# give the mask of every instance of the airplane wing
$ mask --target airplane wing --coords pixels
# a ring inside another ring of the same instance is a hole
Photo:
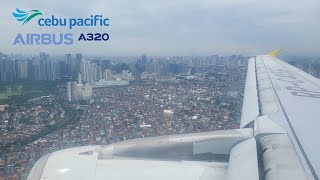
[[[249,60],[243,104],[240,129],[155,137],[129,140],[103,146],[89,146],[79,147],[57,151],[44,156],[36,162],[27,179],[43,179],[50,180],[57,179],[61,180],[70,179],[92,179],[96,180],[111,179],[123,180],[128,179],[137,179],[142,180],[146,179],[189,180],[210,180],[214,179],[221,180],[278,180],[282,179],[299,180],[319,180],[320,170],[320,146],[316,139],[320,134],[318,130],[318,120],[320,100],[320,80],[276,58],[277,50],[267,55],[255,56]]]
[[[309,179],[319,180],[320,174],[320,145],[315,139],[320,136],[318,128],[320,124],[319,120],[320,110],[319,112],[320,102],[320,80],[278,59],[276,56],[279,51],[274,51],[266,55],[258,56],[254,57],[249,60],[248,71],[241,123],[241,127],[248,127],[254,124],[255,128],[259,128],[259,126],[266,127],[265,122],[260,118],[267,119],[269,122],[274,123],[285,130],[284,134],[275,135],[270,135],[269,141],[276,140],[277,136],[289,136],[301,164],[305,172]],[[285,172],[292,173],[292,163],[286,163],[280,162],[274,165],[277,167],[270,167],[270,173]],[[283,152],[281,161],[290,161],[286,154],[288,152]],[[276,132],[276,128],[274,127],[269,130]],[[259,141],[265,141],[266,136]],[[270,152],[270,148],[264,152],[265,153]]]

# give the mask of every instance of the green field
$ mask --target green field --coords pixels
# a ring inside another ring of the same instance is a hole
[[[0,99],[7,99],[11,96],[21,95],[22,93],[22,89],[24,88],[20,85],[15,86],[13,85],[6,85],[8,86],[1,87],[0,90]]]
[[[30,99],[41,96],[50,94],[56,89],[57,83],[58,82],[46,81],[28,81],[24,82],[20,82],[4,85],[0,85],[0,104],[4,104],[15,105],[27,102],[28,99]]]

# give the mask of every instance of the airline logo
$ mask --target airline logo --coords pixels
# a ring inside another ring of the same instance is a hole
[[[17,21],[24,23],[22,25],[26,24],[27,23],[35,17],[43,14],[38,10],[31,10],[27,12],[25,11],[19,10],[21,9],[16,8],[16,12],[13,12],[13,16],[17,19]]]

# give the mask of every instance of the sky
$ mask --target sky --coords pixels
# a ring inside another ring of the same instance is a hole
[[[52,54],[63,54],[80,52],[89,55],[121,56],[146,54],[158,56],[171,55],[202,55],[223,54],[227,55],[236,54],[251,55],[264,54],[275,49],[282,48],[287,55],[320,55],[320,25],[319,21],[320,13],[320,0],[314,0],[202,0],[89,0],[2,0],[0,8],[0,52],[6,53],[37,54],[42,51]],[[48,17],[52,15],[63,18],[78,17],[84,18],[99,14],[110,19],[110,27],[78,27],[71,30],[61,27],[38,27],[36,18],[23,26],[12,15],[16,8],[27,11],[27,10],[38,9],[43,13],[42,17]],[[89,33],[109,33],[110,39],[106,42],[90,42],[80,43],[76,42],[72,46],[64,45],[37,45],[31,46],[13,45],[14,40],[18,33],[24,34],[31,33],[71,33],[76,34]]]

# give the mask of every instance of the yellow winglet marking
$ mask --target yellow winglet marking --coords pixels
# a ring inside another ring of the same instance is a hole
[[[273,57],[277,57],[277,55],[281,53],[282,49],[279,49],[275,50],[267,54],[268,55],[272,56]]]

